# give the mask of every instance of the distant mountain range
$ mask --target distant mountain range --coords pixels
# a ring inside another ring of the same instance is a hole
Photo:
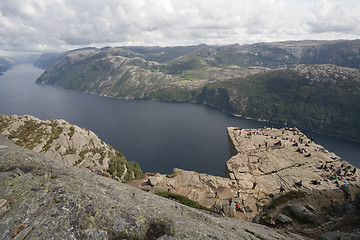
[[[204,103],[230,113],[249,118],[294,126],[313,131],[360,141],[360,72],[360,40],[341,40],[337,41],[296,41],[243,45],[209,46],[204,44],[182,47],[106,47],[101,49],[91,48],[80,49],[59,54],[46,54],[39,57],[34,64],[47,70],[35,81],[40,84],[54,84],[67,88],[112,97],[131,99],[152,99],[164,101],[183,101]]]
[[[15,63],[14,59],[10,58],[11,57],[0,56],[0,75],[4,74],[2,73],[6,71],[10,68],[10,67],[14,65]]]

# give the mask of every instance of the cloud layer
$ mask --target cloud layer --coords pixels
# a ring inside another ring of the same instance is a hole
[[[90,45],[96,46],[115,45],[185,45],[202,43],[211,44],[250,43],[256,42],[311,39],[354,39],[360,37],[360,0],[323,0],[319,1],[305,0],[183,0],[105,0],[99,1],[77,0],[12,0],[0,2],[0,49],[4,51],[61,51],[73,48]]]

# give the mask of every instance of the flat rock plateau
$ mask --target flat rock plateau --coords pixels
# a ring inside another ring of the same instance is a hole
[[[329,151],[306,136],[296,128],[289,128],[277,129],[273,128],[253,129],[242,129],[230,126],[227,130],[229,142],[229,159],[226,163],[225,170],[226,177],[216,176],[178,169],[174,169],[174,173],[166,175],[160,174],[151,174],[142,179],[134,180],[127,183],[131,185],[152,192],[168,191],[185,196],[209,208],[217,209],[221,208],[223,213],[227,216],[249,221],[253,221],[276,227],[294,231],[312,238],[317,238],[327,231],[337,229],[341,222],[349,222],[349,229],[355,229],[359,222],[358,203],[356,199],[360,197],[359,172],[356,168]],[[279,221],[276,214],[285,212],[288,216],[295,217],[287,211],[291,206],[284,203],[291,203],[295,204],[301,202],[302,206],[311,206],[311,213],[312,225],[300,225],[305,222],[300,219],[300,224],[291,218],[291,225],[285,224],[276,225]],[[329,208],[338,209],[345,209],[346,203],[349,210],[337,215],[330,211]],[[281,204],[281,210],[267,212],[269,206],[273,207]],[[342,218],[347,214],[354,217],[352,223]],[[304,231],[304,227],[312,229]],[[239,210],[235,211],[238,203]],[[334,219],[335,214],[338,220]]]

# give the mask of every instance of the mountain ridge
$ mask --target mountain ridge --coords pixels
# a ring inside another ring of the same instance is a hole
[[[208,46],[204,44],[185,47],[125,47],[75,50],[64,54],[37,79],[37,84],[53,84],[80,91],[98,94],[104,96],[131,99],[151,99],[165,101],[182,101],[204,103],[235,115],[281,124],[288,124],[308,130],[360,141],[359,127],[356,122],[360,122],[355,101],[359,99],[360,40],[338,40],[336,41],[293,41],[274,43],[262,43],[247,45]],[[310,96],[319,90],[321,94],[317,96]],[[344,132],[338,129],[341,125],[345,126]],[[325,79],[333,79],[335,86]],[[349,79],[346,83],[339,78]],[[351,94],[346,94],[349,89]]]

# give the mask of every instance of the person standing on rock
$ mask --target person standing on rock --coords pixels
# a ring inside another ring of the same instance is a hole
[[[240,197],[241,189],[238,189],[237,194],[238,199]]]
[[[236,211],[240,211],[240,206],[238,202],[237,202],[235,207]]]
[[[215,194],[215,198],[219,198],[218,192],[216,190]]]
[[[229,201],[229,205],[233,204],[232,203],[232,198],[230,198]]]

